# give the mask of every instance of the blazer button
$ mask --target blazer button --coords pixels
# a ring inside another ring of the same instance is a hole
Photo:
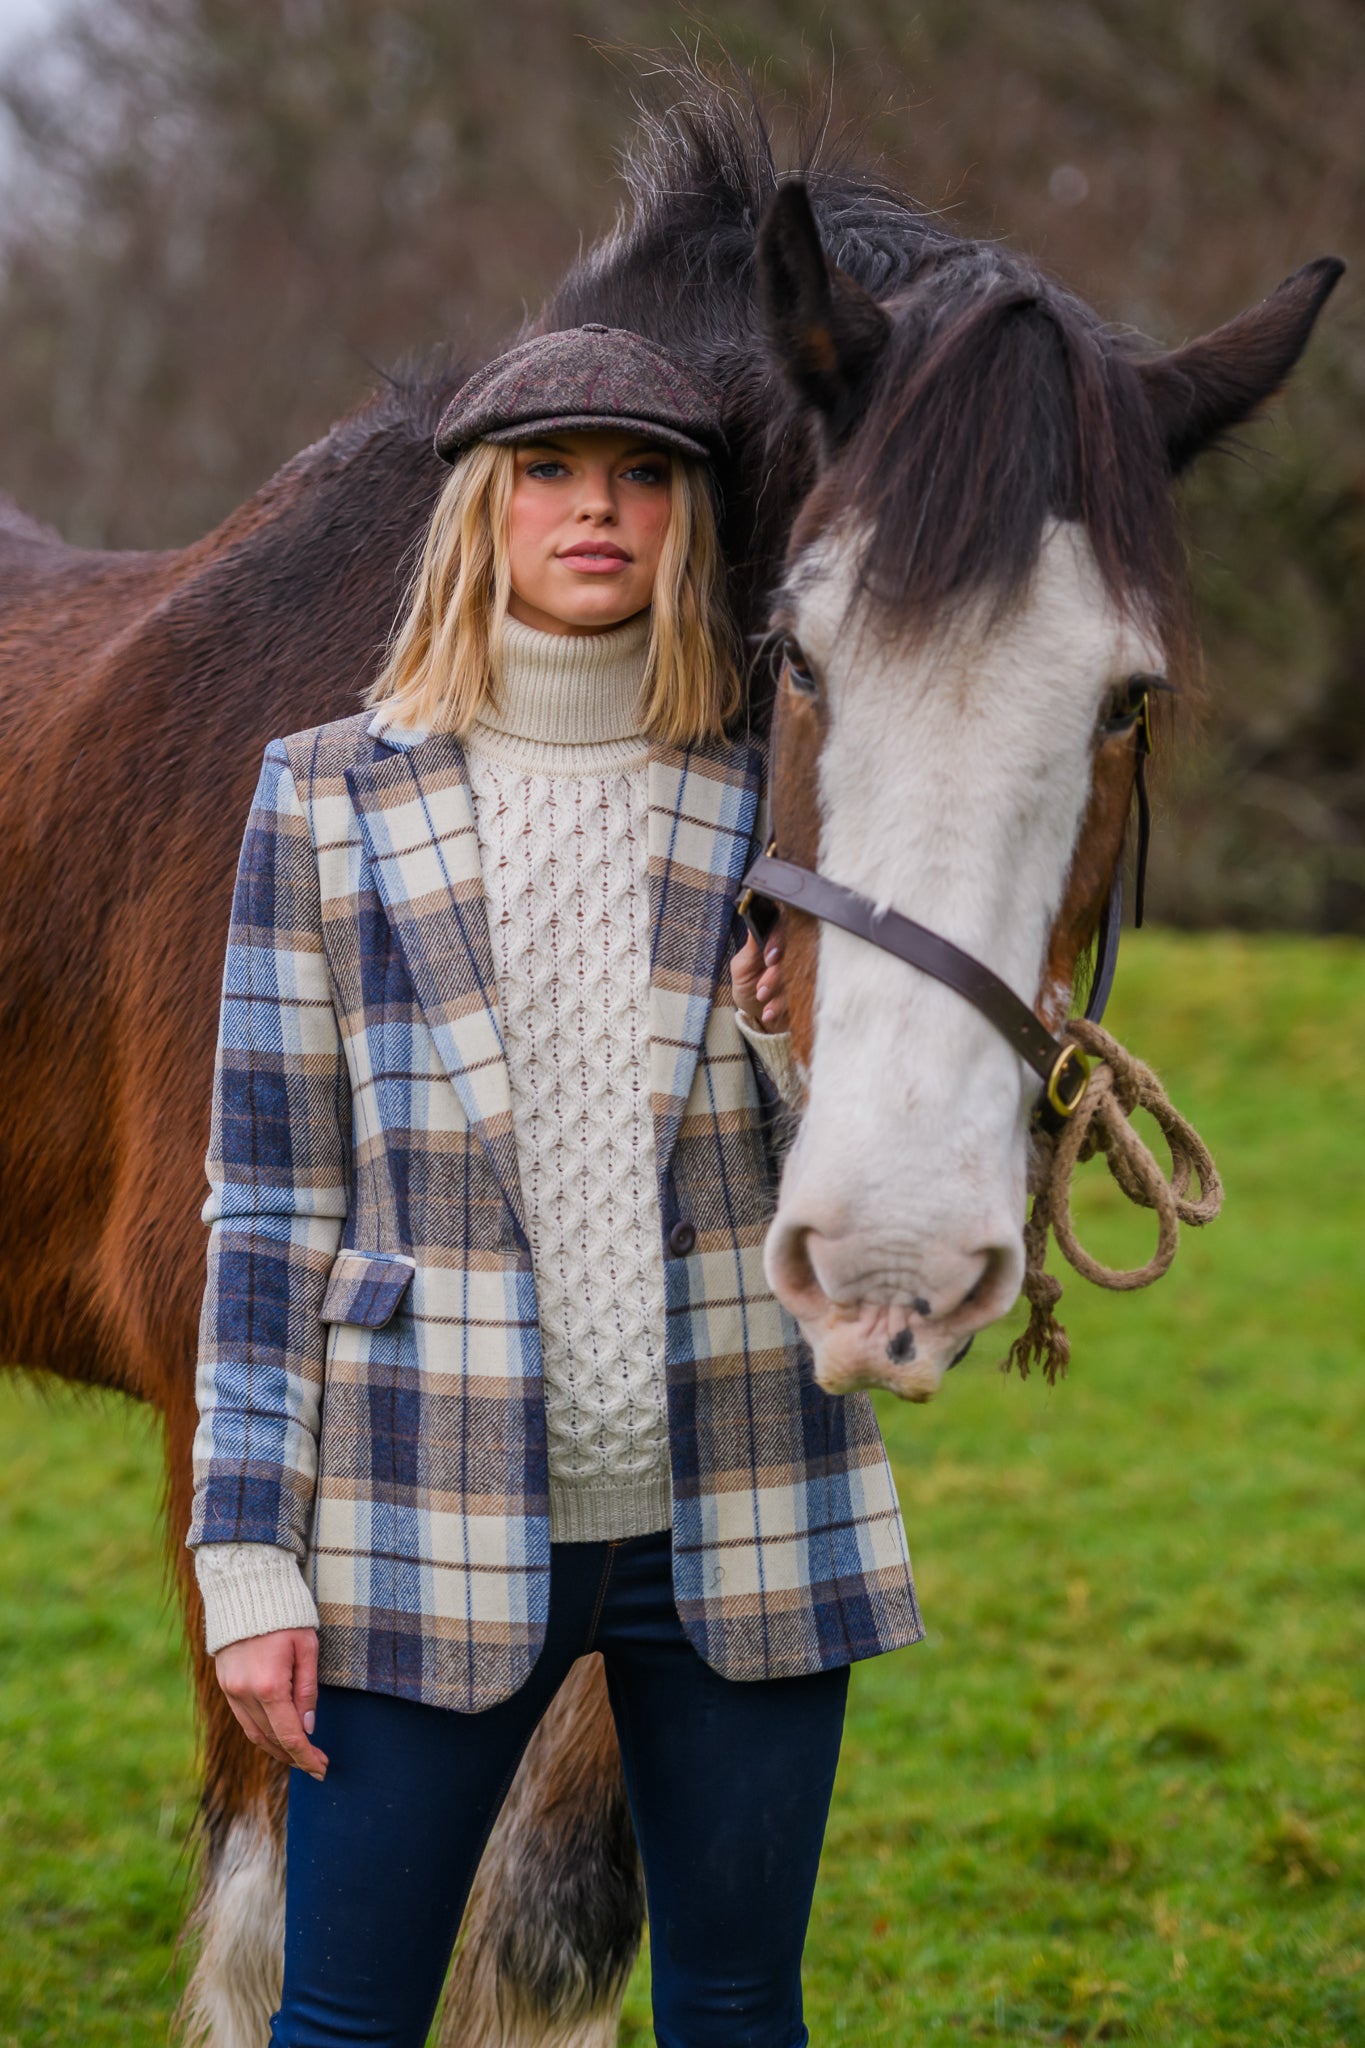
[[[691,1252],[696,1242],[696,1232],[694,1226],[686,1221],[678,1221],[671,1227],[667,1240],[669,1250],[677,1256],[685,1256]]]

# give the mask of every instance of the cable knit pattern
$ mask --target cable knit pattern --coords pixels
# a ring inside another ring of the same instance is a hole
[[[667,1528],[671,1506],[664,1368],[664,1271],[649,1081],[648,741],[638,732],[638,700],[651,623],[647,612],[603,634],[557,635],[505,621],[503,693],[465,737],[541,1325],[553,1540],[605,1540]],[[275,1628],[317,1625],[310,1592],[293,1554],[268,1544],[203,1545],[194,1551],[210,1649]],[[789,1100],[799,1084],[787,1033],[763,1033],[740,1018],[740,1030]]]
[[[610,633],[585,636],[546,635],[509,620],[504,648],[507,682],[499,723],[477,727],[465,738],[512,1094],[512,1110],[540,1312],[550,1474],[552,1540],[600,1540],[665,1528],[671,1519],[664,1369],[664,1276],[648,1077],[649,913],[647,878],[648,746],[633,730],[649,627],[647,614]]]

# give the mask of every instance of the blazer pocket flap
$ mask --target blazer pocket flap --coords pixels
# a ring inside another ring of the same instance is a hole
[[[319,1313],[323,1323],[350,1323],[379,1328],[391,1318],[412,1279],[416,1262],[396,1255],[348,1249],[338,1253],[331,1269]]]

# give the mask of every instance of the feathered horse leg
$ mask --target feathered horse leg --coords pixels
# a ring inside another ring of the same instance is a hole
[[[577,1662],[530,1744],[481,1863],[442,2003],[440,2048],[615,2048],[623,1992],[640,1943],[644,1910],[642,1881],[600,1656]]]
[[[482,1860],[442,2000],[440,2048],[615,2048],[621,2003],[643,1927],[643,1887],[599,1656],[576,1664],[531,1742]],[[208,1767],[200,1824],[199,1892],[180,1938],[198,1938],[198,1957],[177,2014],[176,2038],[184,2048],[264,2048],[283,1979],[286,1771],[246,1745],[217,1687],[205,1694]]]

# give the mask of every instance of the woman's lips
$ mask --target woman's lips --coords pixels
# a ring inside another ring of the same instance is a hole
[[[629,565],[629,558],[620,553],[566,552],[558,557],[566,566],[590,573],[604,573],[622,570]]]

